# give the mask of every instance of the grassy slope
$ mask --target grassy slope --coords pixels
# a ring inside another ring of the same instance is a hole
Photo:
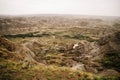
[[[5,60],[7,59],[0,58],[0,80],[119,80],[119,78],[111,77],[113,78],[107,77],[102,77],[98,76],[88,73],[78,71],[74,70],[64,67],[48,66],[42,66],[38,65],[31,67],[28,68],[28,66],[23,67],[23,65],[19,65],[19,64],[10,60]]]
[[[10,59],[5,59],[5,57],[1,56],[0,57],[0,80],[120,80],[120,78],[114,77],[106,77],[96,76],[96,75],[84,72],[73,70],[69,68],[64,67],[50,66],[43,66],[39,65],[29,66],[26,64],[22,64],[15,62]],[[51,37],[49,37],[49,39],[45,37],[41,37],[43,38],[39,38],[40,42],[44,44],[47,42],[48,45],[49,43],[49,47],[50,46],[54,45],[52,43],[55,41],[59,43],[63,42],[65,43],[69,43],[73,42],[71,43],[79,42],[79,40],[75,39],[63,38],[59,38],[55,39]],[[18,41],[18,43],[23,40],[26,40],[31,38],[20,38],[22,39],[16,38],[16,41],[14,42]],[[56,57],[55,55],[50,55],[50,57]],[[57,55],[57,57],[60,57],[60,56]],[[58,60],[60,59],[55,59]]]
[[[35,65],[29,65],[26,63],[22,63],[15,61],[14,62],[14,58],[13,60],[11,56],[11,58],[7,58],[12,54],[8,51],[9,52],[5,51],[3,53],[1,49],[0,62],[0,80],[119,80],[120,78],[118,77],[107,77],[97,76],[97,75],[85,72],[74,70],[67,67],[59,67],[51,65],[52,66],[38,65],[39,64]],[[10,54],[8,55],[4,56],[6,55],[4,54]]]

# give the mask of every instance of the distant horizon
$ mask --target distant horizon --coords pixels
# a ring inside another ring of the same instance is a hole
[[[11,1],[5,0],[0,0],[0,15],[24,15],[41,14],[58,14],[75,15],[85,15],[102,16],[117,16],[115,17],[119,16],[120,18],[120,4],[119,6],[120,0],[68,0],[70,1],[66,0],[9,0]]]
[[[36,14],[0,14],[0,16],[40,16],[38,15],[42,16],[40,15],[46,15],[59,16],[63,15],[66,16],[86,16],[93,17],[91,16],[96,17],[119,17],[120,19],[120,16],[111,16],[107,15],[109,16],[105,15],[90,15],[78,14],[56,14],[52,13],[54,14],[42,13],[43,14],[39,13],[41,14],[38,13]]]

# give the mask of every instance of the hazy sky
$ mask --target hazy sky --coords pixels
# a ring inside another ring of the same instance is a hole
[[[120,0],[0,0],[0,14],[8,14],[12,15],[21,14],[73,14],[90,15],[97,15],[114,16],[120,16]]]

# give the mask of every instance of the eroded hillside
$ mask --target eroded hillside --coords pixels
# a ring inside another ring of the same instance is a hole
[[[41,16],[37,17],[1,17],[0,22],[1,33],[0,42],[0,69],[1,67],[0,75],[1,73],[0,79],[11,80],[23,79],[28,80],[28,79],[37,80],[57,80],[79,80],[83,79],[88,80],[94,80],[99,79],[103,80],[106,79],[119,80],[120,78],[120,63],[119,65],[120,57],[120,30],[119,19],[99,19],[93,18],[93,19],[69,16],[63,17],[65,16]],[[17,77],[12,77],[15,76]]]

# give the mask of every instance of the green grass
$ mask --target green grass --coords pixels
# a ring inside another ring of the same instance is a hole
[[[12,38],[20,38],[33,37],[37,37],[50,36],[50,34],[48,33],[44,33],[46,32],[42,33],[34,32],[29,32],[31,33],[19,34],[12,34],[4,35],[1,37]]]
[[[92,42],[96,41],[88,36],[86,36],[79,34],[75,34],[73,35],[69,36],[71,35],[64,35],[62,36],[66,38],[77,39],[82,40],[86,40],[90,42]]]
[[[117,51],[114,50],[110,51],[106,53],[104,58],[102,62],[104,67],[109,68],[113,68],[117,70],[118,71],[120,71],[120,61],[119,63],[120,59],[120,51]]]
[[[75,70],[73,70],[69,68],[65,67],[49,66],[36,65],[30,68],[24,69],[23,70],[22,65],[17,65],[19,64],[10,60],[5,60],[7,59],[0,58],[0,68],[1,66],[0,73],[0,80],[119,80],[120,78],[118,77],[107,77],[97,76],[93,74],[88,73]]]

